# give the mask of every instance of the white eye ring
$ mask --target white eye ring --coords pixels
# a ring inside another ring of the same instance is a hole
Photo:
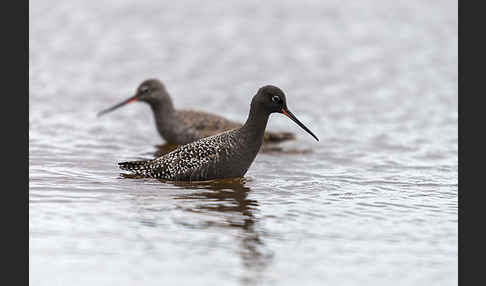
[[[281,101],[279,97],[278,96],[274,96],[273,95],[272,100],[274,103],[279,103]]]
[[[149,91],[149,87],[147,86],[145,86],[141,88],[141,92],[143,93],[147,93]]]

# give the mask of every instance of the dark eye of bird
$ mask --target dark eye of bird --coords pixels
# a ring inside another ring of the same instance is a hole
[[[141,90],[142,93],[146,93],[150,90],[149,89],[146,85],[145,87],[142,87]]]
[[[281,100],[280,99],[278,96],[273,96],[272,99],[273,102],[276,103],[280,103]]]

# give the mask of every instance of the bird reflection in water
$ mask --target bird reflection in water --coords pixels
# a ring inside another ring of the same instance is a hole
[[[258,229],[258,219],[253,214],[258,211],[258,201],[247,198],[251,189],[245,186],[246,180],[241,178],[233,179],[216,180],[206,183],[190,184],[191,188],[200,188],[200,191],[193,192],[179,195],[174,198],[177,200],[185,200],[197,203],[188,207],[183,207],[187,211],[209,214],[214,213],[232,214],[225,216],[226,221],[215,224],[218,226],[235,228],[240,230],[238,237],[241,246],[239,250],[243,265],[249,272],[242,278],[242,282],[246,284],[251,284],[261,280],[260,276],[271,261],[273,257],[273,253],[266,247],[264,241],[261,236],[263,231]],[[176,185],[183,187],[189,183],[176,183]]]

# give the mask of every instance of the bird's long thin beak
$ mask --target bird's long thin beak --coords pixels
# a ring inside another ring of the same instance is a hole
[[[122,102],[104,110],[100,111],[97,115],[98,117],[103,115],[104,114],[112,111],[122,106],[132,102],[138,101],[138,99],[137,95],[135,95]]]
[[[285,107],[283,108],[282,109],[282,113],[288,117],[293,121],[296,123],[303,129],[311,135],[318,141],[320,140],[303,124],[296,118],[296,116],[287,109]]]

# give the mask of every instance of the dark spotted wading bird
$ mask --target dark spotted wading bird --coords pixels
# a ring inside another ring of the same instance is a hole
[[[155,159],[151,160],[126,162],[118,163],[121,169],[131,171],[137,175],[171,181],[203,181],[215,179],[243,177],[254,160],[263,142],[265,129],[271,113],[282,113],[295,122],[318,141],[317,137],[290,112],[287,107],[285,94],[277,87],[269,85],[260,88],[252,100],[249,115],[245,124],[241,127],[212,136],[204,138],[188,144],[180,146],[173,151]]]
[[[217,115],[201,111],[185,110],[176,110],[170,96],[162,82],[156,79],[148,79],[141,83],[137,89],[136,94],[130,98],[112,107],[99,112],[98,116],[105,114],[129,103],[140,101],[148,103],[152,109],[155,119],[156,126],[161,137],[165,139],[169,144],[187,144],[202,138],[218,134],[225,131],[238,128],[242,126],[242,124],[229,120]],[[265,142],[274,143],[295,139],[295,134],[287,132],[266,132],[264,136]]]

